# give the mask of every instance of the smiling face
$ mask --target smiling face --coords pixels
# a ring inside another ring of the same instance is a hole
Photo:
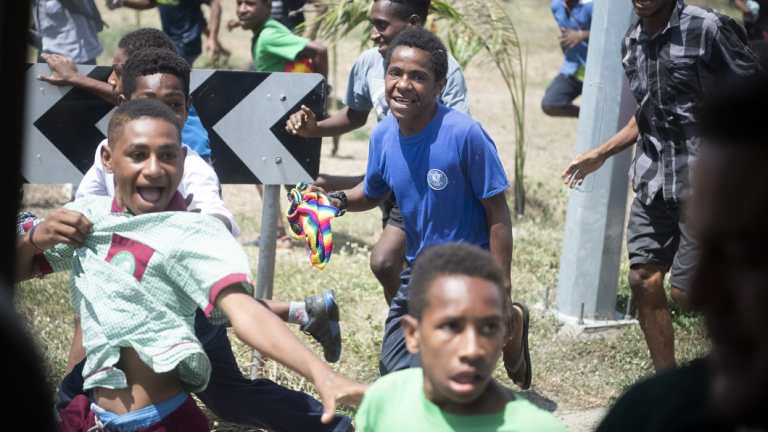
[[[181,79],[173,74],[161,73],[136,77],[135,90],[127,99],[156,99],[162,102],[173,110],[179,120],[179,125],[183,127],[188,115],[189,101],[186,96],[183,83]]]
[[[268,0],[237,0],[237,16],[240,23],[241,27],[247,30],[256,30],[261,28],[265,22],[269,19],[271,11],[271,2]]]
[[[126,122],[119,130],[116,137],[110,137],[109,145],[102,147],[102,163],[108,171],[114,174],[115,182],[115,197],[119,205],[130,210],[134,215],[163,211],[167,209],[177,189],[183,173],[183,164],[186,153],[180,144],[179,128],[163,119],[142,117]]]
[[[634,7],[635,13],[641,18],[652,18],[667,11],[676,0],[630,0]]]
[[[395,37],[412,23],[397,16],[393,11],[393,7],[389,0],[378,0],[373,3],[369,15],[369,20],[372,26],[370,38],[378,48],[379,52],[383,55],[386,51],[390,43]]]
[[[409,351],[420,354],[424,372],[424,390],[428,399],[449,411],[453,405],[466,405],[478,400],[489,388],[493,372],[506,339],[501,290],[491,281],[481,278],[462,275],[442,275],[433,280],[427,288],[426,303],[419,320],[409,316],[402,318]]]
[[[392,54],[385,75],[385,96],[390,110],[400,123],[401,129],[408,129],[419,130],[427,125],[431,119],[436,108],[437,100],[445,84],[445,79],[438,81],[436,80],[429,52],[416,48],[405,46],[398,46]]]

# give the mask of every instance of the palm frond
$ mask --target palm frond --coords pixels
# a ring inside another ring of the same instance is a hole
[[[432,0],[427,28],[437,32],[446,43],[449,50],[462,68],[466,68],[480,52],[485,51],[495,65],[506,85],[515,120],[515,209],[518,216],[524,214],[525,206],[524,173],[526,156],[525,113],[525,101],[527,81],[526,56],[504,0]],[[319,5],[326,10],[307,24],[317,26],[317,36],[331,44],[350,34],[361,24],[365,23],[369,27],[362,32],[361,47],[369,41],[370,27],[367,17],[370,0],[342,0]]]

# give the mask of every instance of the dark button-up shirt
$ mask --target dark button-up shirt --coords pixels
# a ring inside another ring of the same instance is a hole
[[[678,0],[666,27],[654,36],[644,33],[640,20],[631,26],[623,41],[623,65],[633,94],[639,105],[636,115],[639,131],[636,154],[629,174],[638,199],[649,205],[658,192],[666,202],[677,203],[687,198],[691,184],[692,164],[698,154],[699,136],[696,130],[695,110],[702,97],[727,75],[750,75],[758,70],[755,56],[746,46],[746,33],[733,19],[704,8],[686,5],[682,0]]]

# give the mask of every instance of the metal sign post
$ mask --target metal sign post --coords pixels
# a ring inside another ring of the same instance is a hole
[[[256,288],[254,294],[256,298],[272,299],[275,267],[277,231],[277,223],[280,216],[280,185],[264,185],[263,204],[260,234],[258,272]],[[262,362],[261,357],[256,350],[252,350],[250,375],[252,379],[257,377],[259,368]]]
[[[595,320],[616,320],[615,305],[619,267],[621,255],[628,184],[627,174],[631,160],[631,151],[626,151],[607,160],[601,169],[587,177],[582,185],[570,193],[560,268],[557,296],[558,313],[564,322],[595,324]],[[576,155],[599,146],[625,125],[634,111],[636,104],[629,92],[621,62],[621,43],[633,17],[631,1],[597,0],[594,4],[586,72],[576,149]]]

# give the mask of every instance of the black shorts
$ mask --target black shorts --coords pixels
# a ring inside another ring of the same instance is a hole
[[[403,219],[398,205],[395,200],[394,194],[390,194],[379,206],[382,211],[382,229],[389,225],[402,229],[404,229]]]
[[[679,206],[666,203],[661,197],[660,192],[648,206],[635,197],[631,206],[627,232],[627,242],[630,266],[649,264],[660,265],[670,270],[670,282],[672,287],[687,291],[699,257],[699,248],[682,216],[682,211]]]
[[[559,73],[552,81],[547,88],[541,104],[544,109],[552,107],[557,108],[564,107],[572,105],[574,100],[582,94],[583,82],[572,76],[567,76]]]

